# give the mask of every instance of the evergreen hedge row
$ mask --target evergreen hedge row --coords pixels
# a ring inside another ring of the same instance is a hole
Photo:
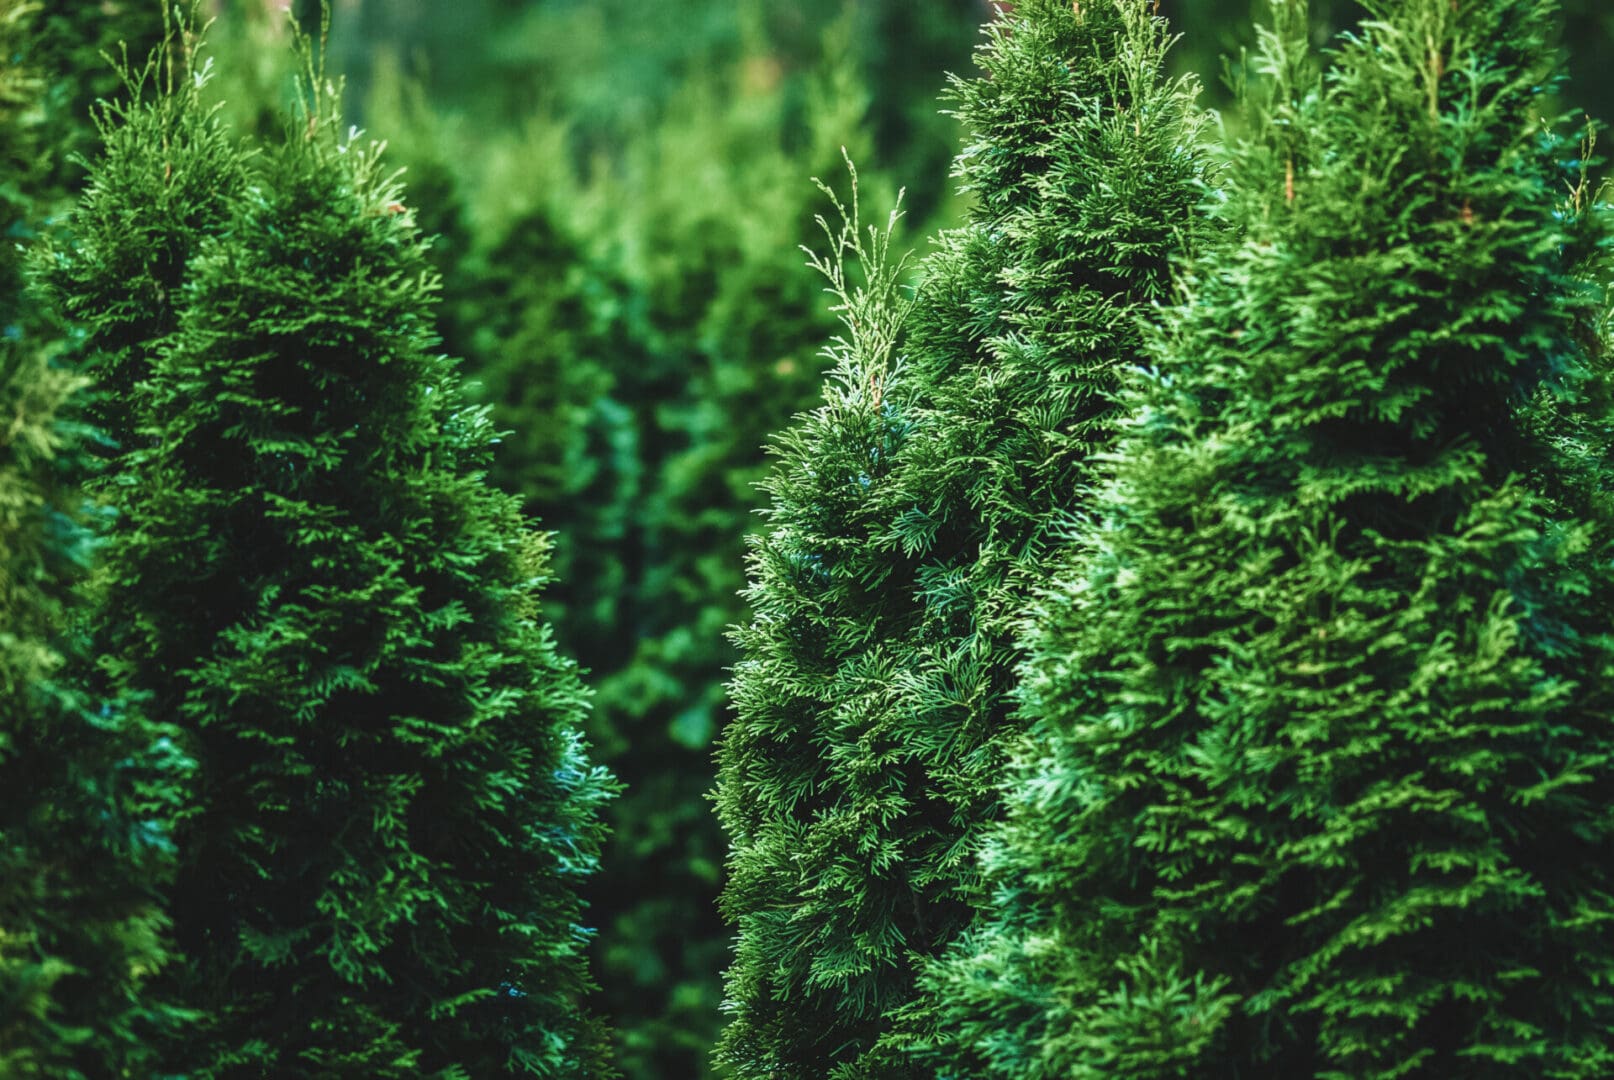
[[[1591,130],[1558,109],[1557,0],[1365,0],[1357,29],[1320,47],[1306,0],[1268,0],[1255,51],[1232,67],[1238,105],[1217,139],[1156,0],[1032,0],[996,5],[973,76],[946,91],[966,135],[952,171],[969,203],[920,260],[904,258],[881,169],[816,224],[802,173],[826,170],[847,132],[903,115],[850,60],[800,81],[750,55],[710,75],[613,176],[481,211],[430,122],[406,134],[410,189],[343,115],[311,42],[273,58],[261,19],[226,43],[226,106],[192,24],[157,7],[0,2],[0,1077],[486,1077],[852,1080],[1342,1077],[1594,1078],[1614,1074],[1613,396],[1608,379],[1614,229]],[[792,245],[821,226],[827,303],[815,306]],[[90,55],[121,38],[150,59],[111,81]],[[760,477],[764,509],[744,560],[736,517]],[[848,13],[827,47],[868,62]],[[722,991],[719,910],[736,934]],[[714,816],[704,756],[720,732]]]

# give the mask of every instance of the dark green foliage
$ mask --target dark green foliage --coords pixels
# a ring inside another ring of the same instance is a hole
[[[1549,0],[1372,0],[1373,21],[1338,47],[1321,79],[1309,74],[1304,4],[1274,0],[1278,28],[1263,41],[1264,87],[1236,153],[1227,213],[1243,241],[1205,258],[1125,394],[1130,413],[1074,564],[1046,594],[1031,626],[1024,710],[1032,725],[1008,784],[1011,814],[986,854],[998,917],[929,982],[949,1010],[937,1075],[1010,1078],[1589,1078],[1614,1071],[1614,726],[1614,647],[1609,627],[1608,414],[1576,403],[1606,403],[1594,330],[1602,300],[1586,276],[1610,233],[1575,153],[1538,115],[1556,58],[1545,47],[1557,5]]]
[[[38,34],[33,21],[38,9],[24,0],[6,0],[0,14],[0,102],[0,341],[19,342],[25,332],[20,322],[24,309],[23,252],[36,231],[42,185],[39,166],[42,80],[33,62],[32,52]]]
[[[1614,44],[1614,9],[1600,0],[1563,0],[1564,25],[1563,44],[1568,52],[1568,81],[1563,94],[1569,102],[1600,115],[1606,115],[1614,98],[1614,74],[1605,60]]]
[[[1171,260],[1194,236],[1206,167],[1190,85],[1162,80],[1165,25],[1136,0],[1070,3],[1023,3],[990,30],[977,80],[955,82],[951,97],[969,132],[955,171],[978,201],[966,227],[946,234],[925,265],[899,362],[889,365],[855,345],[868,330],[854,321],[841,372],[847,388],[783,440],[766,530],[751,559],[753,620],[736,637],[744,655],[732,684],[739,715],[725,735],[718,809],[734,839],[725,909],[739,929],[738,954],[729,975],[733,1017],[719,1052],[743,1077],[894,1078],[925,1075],[904,1053],[936,1023],[930,1004],[915,1001],[914,965],[954,939],[975,915],[975,852],[983,827],[997,816],[995,786],[1012,723],[1008,695],[1018,654],[1011,630],[1028,590],[1061,544],[1062,520],[1110,433],[1115,373],[1140,355],[1135,311],[1168,295]]]
[[[91,121],[98,102],[122,100],[125,88],[118,71],[106,58],[127,56],[138,63],[164,40],[163,6],[170,0],[38,0],[40,34],[37,70],[46,75],[43,101],[43,143],[51,148],[47,166],[53,186],[75,192],[84,182],[84,169],[79,157],[93,154],[97,133]]]
[[[563,232],[547,211],[537,210],[521,216],[489,251],[475,253],[461,266],[478,287],[453,306],[456,322],[449,328],[468,345],[467,354],[487,359],[479,368],[478,396],[492,406],[492,417],[501,434],[494,477],[506,490],[520,494],[527,511],[552,526],[595,515],[603,519],[599,527],[582,526],[578,540],[561,541],[571,557],[588,557],[582,547],[613,539],[601,532],[622,526],[623,478],[601,489],[594,474],[610,470],[617,459],[634,456],[632,446],[616,451],[614,442],[634,439],[632,431],[615,434],[609,413],[625,411],[605,398],[634,398],[633,387],[619,388],[617,382],[645,378],[645,363],[622,288],[597,271],[579,244]],[[560,593],[576,593],[578,600],[619,595],[620,583],[566,576]],[[603,445],[589,445],[592,432],[601,432]]]
[[[183,764],[160,728],[120,702],[86,692],[89,663],[80,627],[95,548],[91,508],[81,492],[90,435],[75,416],[84,379],[55,362],[43,318],[24,290],[23,252],[47,206],[58,199],[50,158],[39,138],[45,119],[30,48],[39,40],[34,4],[0,0],[0,228],[0,513],[0,1076],[84,1080],[151,1073],[140,1041],[174,1017],[144,990],[166,956],[159,891],[173,854],[167,830]]]
[[[515,493],[528,518],[556,532],[553,556],[556,582],[546,593],[546,610],[596,685],[631,662],[642,627],[640,580],[653,554],[644,549],[645,430],[655,422],[649,404],[677,393],[667,365],[651,352],[641,302],[566,230],[551,207],[539,204],[517,212],[497,237],[461,246],[439,236],[432,258],[459,271],[459,281],[449,288],[441,325],[452,347],[464,351],[475,397],[486,404],[499,435],[490,476],[504,490]],[[632,1076],[694,1076],[713,1036],[719,944],[708,881],[691,890],[672,857],[657,864],[609,862],[588,888],[591,913],[603,928],[593,964],[604,983],[593,1004],[615,1020],[622,1066]],[[649,827],[663,835],[657,846],[672,846],[716,831],[703,814],[702,766],[680,771],[665,756],[666,736],[654,727],[630,743],[609,693],[593,710],[589,735],[601,758],[636,784],[610,808],[613,831]],[[642,805],[641,777],[622,760],[632,750],[656,762],[667,783],[700,788],[669,801],[676,817]],[[416,157],[410,173],[446,177],[426,154]],[[644,907],[653,913],[626,926],[624,913]]]
[[[0,445],[0,794],[0,1076],[99,1079],[127,1066],[145,1076],[143,1040],[173,1017],[154,996],[142,996],[165,956],[160,886],[173,856],[167,828],[184,763],[161,730],[118,703],[94,697],[81,688],[89,674],[82,639],[73,633],[94,548],[81,489],[84,436],[72,419],[72,401],[83,381],[46,360],[35,343],[0,342],[0,408],[7,419]]]
[[[744,535],[754,527],[755,482],[764,474],[763,445],[793,414],[816,400],[824,371],[816,351],[833,326],[817,277],[804,265],[797,245],[811,237],[820,196],[805,178],[837,166],[840,146],[860,147],[869,102],[841,60],[804,79],[809,103],[792,146],[792,95],[803,89],[781,79],[763,55],[691,87],[668,124],[633,162],[623,186],[637,211],[623,223],[625,278],[637,301],[627,312],[644,335],[639,352],[607,354],[614,401],[631,417],[639,462],[637,488],[618,548],[627,578],[611,623],[598,623],[598,637],[577,639],[580,659],[598,674],[597,742],[628,787],[613,819],[613,837],[592,896],[601,914],[602,978],[609,979],[609,1005],[623,1020],[624,1065],[632,1075],[683,1080],[707,1064],[719,1025],[720,975],[730,941],[715,908],[724,845],[707,797],[713,783],[712,741],[727,711],[721,686],[736,657],[724,631],[742,617]],[[581,552],[589,534],[579,529],[573,541]]]
[[[889,230],[860,235],[855,205],[823,267],[837,293],[847,332],[827,350],[835,364],[822,406],[798,419],[777,441],[780,463],[764,484],[772,502],[751,558],[753,619],[737,637],[743,656],[733,687],[737,717],[727,725],[720,753],[718,811],[733,843],[724,913],[739,925],[738,954],[727,975],[731,1020],[718,1051],[735,1075],[796,1077],[862,1074],[847,1069],[831,1074],[838,1045],[859,1057],[878,1034],[883,1001],[866,987],[878,973],[866,962],[857,996],[840,996],[847,978],[801,918],[830,906],[815,899],[819,890],[854,888],[865,864],[890,865],[890,855],[874,850],[823,875],[822,884],[790,863],[835,839],[816,836],[835,823],[817,816],[835,800],[826,778],[831,768],[813,752],[818,723],[842,718],[849,726],[873,710],[854,701],[829,701],[828,691],[860,688],[877,702],[882,697],[881,670],[872,665],[837,679],[836,655],[852,655],[892,626],[884,608],[906,617],[906,597],[895,587],[882,606],[878,592],[864,597],[860,577],[877,586],[890,574],[887,557],[867,542],[888,523],[883,506],[868,499],[869,490],[887,482],[891,453],[907,431],[899,409],[881,396],[907,306],[898,290],[900,268],[889,264]],[[849,284],[842,260],[855,260],[868,282],[861,290]],[[859,926],[847,927],[867,949],[880,943]]]
[[[585,699],[574,665],[558,658],[536,597],[547,576],[547,539],[526,529],[515,501],[486,485],[493,435],[484,411],[465,404],[453,361],[436,354],[431,321],[436,280],[411,217],[373,148],[343,136],[330,91],[320,88],[281,144],[244,163],[204,114],[191,74],[115,116],[82,213],[81,246],[63,256],[55,280],[82,310],[137,431],[109,486],[123,519],[113,547],[103,641],[120,680],[180,723],[200,770],[178,837],[182,863],[170,906],[184,963],[173,966],[163,988],[200,1013],[196,1029],[167,1045],[166,1070],[188,1076],[609,1077],[600,1028],[577,1007],[587,985],[576,885],[596,864],[607,778],[586,761],[580,731]],[[99,234],[94,223],[112,214],[124,225]],[[148,307],[107,301],[132,293]]]

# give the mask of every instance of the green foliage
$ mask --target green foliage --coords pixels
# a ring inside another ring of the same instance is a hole
[[[1110,433],[1114,376],[1140,354],[1135,312],[1168,294],[1171,258],[1192,241],[1207,167],[1191,85],[1163,80],[1165,25],[1134,0],[1070,3],[1022,3],[989,30],[978,79],[954,81],[952,99],[969,135],[955,170],[977,202],[965,227],[945,234],[926,264],[911,313],[864,313],[858,296],[836,281],[850,317],[848,343],[835,349],[845,387],[782,441],[765,531],[750,561],[752,620],[736,636],[743,654],[732,685],[738,711],[722,745],[719,811],[734,841],[724,905],[740,936],[728,986],[733,1017],[719,1052],[743,1077],[894,1078],[923,1075],[905,1051],[936,1024],[932,1005],[915,999],[914,966],[955,939],[976,913],[974,853],[983,827],[997,816],[995,784],[1012,724],[1008,695],[1018,654],[1011,630],[1028,590],[1061,544],[1062,520]],[[907,338],[897,363],[860,342],[886,342],[899,318]]]
[[[622,1067],[631,1075],[681,1080],[705,1073],[718,1027],[726,933],[714,910],[723,845],[710,812],[710,743],[724,712],[721,684],[734,655],[722,632],[740,617],[742,541],[768,435],[816,397],[824,369],[813,353],[832,325],[816,279],[796,247],[809,237],[818,196],[805,177],[835,164],[842,145],[861,147],[869,100],[851,74],[847,22],[840,32],[833,65],[792,74],[761,39],[745,59],[706,71],[664,104],[664,121],[596,171],[579,172],[567,158],[568,131],[537,119],[518,138],[493,141],[473,154],[487,168],[439,189],[465,199],[469,228],[436,252],[460,277],[447,296],[442,325],[502,433],[492,474],[556,537],[557,582],[548,600],[561,642],[595,676],[591,739],[628,788],[612,809],[613,836],[588,896],[600,922],[600,1007],[617,1018]],[[413,175],[443,176],[442,162],[469,159],[476,131],[430,115],[384,65],[369,112],[403,129]]]
[[[106,487],[119,510],[101,639],[116,677],[178,723],[200,766],[178,834],[181,865],[170,903],[183,964],[170,968],[163,987],[200,1015],[195,1029],[166,1044],[165,1071],[188,1076],[609,1077],[600,1026],[578,1008],[588,984],[577,884],[596,864],[608,777],[585,760],[583,691],[573,664],[558,657],[536,596],[547,579],[547,539],[525,529],[517,504],[485,483],[494,438],[484,410],[465,404],[454,361],[436,354],[431,315],[437,281],[399,187],[383,169],[377,148],[344,135],[331,90],[319,83],[280,143],[247,158],[202,104],[202,75],[191,48],[180,71],[107,115],[105,156],[96,163],[72,250],[61,253],[53,280],[91,328],[89,343],[133,434]]]
[[[809,1043],[822,1032],[844,1041],[858,1018],[836,1017],[837,995],[820,991],[815,1002],[794,985],[779,987],[784,965],[827,966],[801,951],[812,942],[798,926],[805,911],[797,898],[815,885],[802,867],[770,881],[782,862],[808,854],[815,814],[828,802],[824,768],[808,744],[818,714],[856,713],[822,693],[834,672],[833,646],[845,652],[889,627],[881,610],[858,595],[861,573],[885,574],[884,557],[866,542],[886,525],[882,507],[866,498],[870,487],[886,481],[892,451],[906,431],[899,410],[879,392],[891,371],[908,304],[899,290],[901,268],[890,261],[891,228],[861,230],[855,197],[829,254],[814,261],[830,282],[846,331],[825,350],[834,366],[822,406],[800,417],[776,442],[780,463],[764,483],[771,503],[750,559],[753,581],[745,593],[756,614],[737,636],[743,657],[733,685],[737,717],[726,726],[720,757],[719,814],[731,838],[730,880],[723,897],[727,916],[741,925],[737,957],[728,974],[728,1000],[737,1017],[725,1031],[718,1056],[740,1076],[765,1075],[770,1067],[780,1076],[828,1075],[825,1062],[785,1041],[793,1035]],[[823,883],[845,887],[862,869],[854,862]],[[847,261],[859,267],[866,283],[858,288],[848,274]],[[864,998],[843,1001],[847,1008],[880,1006]],[[905,615],[901,596],[890,606]]]
[[[1304,4],[1275,0],[1245,141],[1236,146],[1226,212],[1239,241],[1205,256],[1125,390],[1128,417],[1070,567],[1046,589],[1030,626],[1023,710],[1031,725],[1006,785],[1011,811],[985,854],[996,916],[927,981],[947,1010],[936,1075],[1048,1080],[1187,1077],[1599,1077],[1614,1069],[1613,734],[1606,390],[1595,331],[1604,302],[1588,274],[1608,275],[1609,208],[1595,206],[1579,156],[1538,113],[1557,58],[1546,48],[1557,5],[1549,0],[1374,0],[1359,36],[1343,39],[1319,78],[1306,44]]]
[[[710,1074],[728,935],[714,911],[724,845],[710,811],[711,743],[727,712],[721,685],[736,656],[723,631],[741,618],[742,552],[768,437],[817,399],[825,367],[815,352],[834,327],[816,275],[803,264],[797,245],[813,241],[821,198],[807,178],[838,167],[843,145],[866,162],[875,156],[870,132],[903,129],[865,178],[874,197],[889,197],[897,156],[933,157],[943,143],[908,114],[934,110],[922,63],[973,17],[973,1],[899,15],[908,5],[697,3],[630,11],[617,4],[468,5],[464,17],[500,27],[478,54],[496,90],[466,95],[472,72],[441,54],[461,47],[449,34],[432,40],[428,8],[395,19],[373,2],[337,12],[334,51],[347,55],[372,32],[388,46],[370,70],[366,119],[410,165],[411,209],[446,233],[432,254],[449,278],[440,327],[502,432],[492,473],[544,527],[556,530],[556,584],[547,597],[559,640],[595,676],[591,739],[628,788],[612,809],[613,835],[589,896],[602,928],[597,951],[601,1009],[616,1016],[623,1069],[637,1077],[679,1080]],[[944,177],[937,169],[919,201],[943,205]],[[880,48],[901,55],[876,70],[869,59]],[[873,39],[901,31],[903,47]]]
[[[639,478],[616,544],[605,557],[628,569],[609,622],[562,624],[598,678],[597,740],[627,784],[594,898],[602,915],[602,972],[612,986],[611,1009],[624,1019],[625,1062],[644,1061],[654,1075],[683,1078],[706,1063],[718,1029],[719,976],[729,941],[714,909],[724,846],[706,796],[713,783],[710,745],[727,711],[721,685],[736,657],[723,632],[742,617],[743,538],[753,527],[754,484],[764,476],[763,445],[791,416],[817,399],[824,370],[815,353],[833,326],[815,276],[802,262],[797,245],[811,238],[818,194],[804,179],[837,165],[841,146],[863,149],[869,102],[843,49],[837,61],[807,78],[790,79],[767,52],[690,85],[655,132],[631,153],[611,204],[634,209],[611,224],[630,297],[642,298],[627,311],[642,335],[639,352],[607,354],[614,400],[631,419]],[[545,518],[571,534],[574,550],[587,550],[588,532],[567,527],[564,507],[553,507]]]
[[[0,317],[4,341],[19,341],[24,331],[20,323],[24,305],[22,252],[36,230],[41,185],[39,164],[42,80],[32,62],[32,46],[38,35],[33,22],[38,8],[21,0],[6,0],[0,11],[0,49],[6,65],[0,68],[0,242]]]
[[[1217,105],[1234,105],[1232,92],[1217,79],[1225,59],[1233,61],[1235,69],[1253,43],[1253,11],[1257,16],[1266,9],[1267,0],[1164,0],[1167,12],[1184,34],[1183,46],[1174,53],[1177,68],[1198,72],[1208,83],[1211,96]],[[1572,105],[1595,112],[1607,110],[1607,103],[1614,99],[1614,74],[1605,60],[1614,44],[1614,8],[1604,0],[1562,0],[1560,16],[1555,19],[1556,35],[1567,49],[1567,79],[1553,91]],[[1308,0],[1311,41],[1321,46],[1337,33],[1353,30],[1367,15],[1361,0]]]
[[[163,14],[167,0],[38,0],[39,18],[38,71],[45,74],[43,145],[52,148],[47,158],[52,186],[74,192],[83,184],[84,170],[80,158],[92,154],[98,140],[91,119],[98,102],[122,100],[125,88],[117,70],[106,58],[130,57],[138,64],[164,39]]]
[[[581,160],[624,160],[677,110],[682,91],[713,73],[750,65],[752,77],[778,78],[798,117],[805,104],[803,90],[812,72],[843,64],[870,97],[869,125],[883,150],[882,165],[902,176],[929,176],[926,166],[939,166],[951,136],[931,106],[943,72],[966,61],[975,28],[992,10],[987,0],[942,0],[917,6],[905,0],[807,0],[783,5],[772,0],[682,0],[650,5],[624,0],[595,0],[586,4],[540,0],[462,0],[454,5],[401,4],[393,0],[344,0],[336,12],[332,53],[367,103],[381,66],[397,64],[423,83],[436,107],[478,129],[509,130],[544,112],[566,118],[569,152]],[[926,184],[918,193],[923,214],[934,209],[942,186]]]
[[[182,56],[131,70],[125,99],[104,104],[96,117],[103,143],[79,206],[68,225],[72,248],[58,253],[45,278],[58,310],[77,327],[83,368],[95,381],[90,410],[98,425],[121,449],[131,449],[137,430],[136,391],[149,376],[156,355],[176,330],[191,259],[205,237],[222,232],[248,181],[243,152],[215,114],[201,106],[201,84],[178,66]],[[182,53],[196,46],[181,33],[170,46]]]
[[[184,764],[161,727],[147,722],[125,701],[88,692],[89,663],[80,625],[88,605],[86,583],[96,550],[92,509],[81,492],[92,435],[76,417],[83,379],[56,362],[38,305],[24,294],[23,254],[49,205],[58,200],[53,163],[40,137],[48,128],[41,83],[30,62],[40,38],[36,4],[0,0],[0,165],[0,237],[0,447],[0,1076],[76,1080],[150,1073],[141,1041],[176,1017],[143,989],[166,958],[159,893],[173,854],[167,827]]]

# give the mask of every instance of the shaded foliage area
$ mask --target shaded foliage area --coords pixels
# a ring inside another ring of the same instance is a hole
[[[1290,1075],[1601,1075],[1607,1015],[1604,746],[1608,234],[1575,123],[1542,122],[1569,101],[1607,110],[1613,17],[1598,0],[1024,0],[1014,2],[339,0],[308,62],[349,73],[368,135],[347,129],[322,78],[299,80],[293,26],[318,36],[318,2],[197,0],[214,25],[206,71],[188,30],[166,40],[157,0],[0,0],[0,1075],[272,1075],[861,1078]],[[1220,146],[1176,73],[1200,72],[1227,113]],[[899,203],[910,213],[870,232],[858,209]],[[862,178],[815,190],[850,154]]]
[[[66,193],[57,152],[60,121],[44,80],[56,27],[34,3],[0,0],[0,321],[0,619],[0,1075],[76,1079],[149,1072],[153,1061],[146,1040],[179,1018],[151,988],[152,975],[168,961],[161,889],[173,867],[169,823],[186,765],[163,726],[148,720],[136,699],[103,693],[97,686],[83,624],[95,605],[90,579],[103,517],[82,492],[98,436],[83,423],[84,377],[61,364],[55,328],[25,288],[26,262]]]
[[[722,679],[732,659],[723,631],[740,616],[741,547],[767,434],[817,396],[822,369],[814,355],[829,318],[815,284],[804,274],[796,244],[809,228],[815,201],[800,177],[829,169],[841,143],[856,141],[864,103],[844,87],[825,87],[810,146],[794,151],[770,143],[783,105],[773,90],[732,85],[725,80],[695,88],[687,120],[664,127],[607,195],[608,204],[633,207],[604,259],[622,268],[615,291],[597,294],[591,315],[615,329],[616,338],[594,337],[606,381],[579,410],[566,460],[595,462],[595,468],[568,468],[562,498],[532,504],[541,521],[558,528],[572,583],[562,627],[595,677],[597,739],[628,785],[593,902],[616,934],[602,943],[628,1045],[640,1023],[639,1050],[672,1076],[705,1058],[714,1032],[718,972],[727,943],[713,909],[722,850],[705,796],[711,785],[710,745],[724,714]],[[525,384],[529,369],[515,353],[487,370],[489,386]],[[695,204],[677,195],[677,175],[691,176],[713,198]],[[507,411],[506,422],[531,427],[531,415]],[[729,207],[750,207],[738,222]]]
[[[74,192],[85,182],[81,159],[94,153],[97,135],[91,119],[97,102],[121,100],[126,88],[112,60],[126,56],[138,67],[163,40],[163,5],[142,0],[98,0],[94,4],[75,0],[38,0],[35,71],[51,73],[44,80],[42,145],[52,148],[46,159],[50,182],[59,190]]]

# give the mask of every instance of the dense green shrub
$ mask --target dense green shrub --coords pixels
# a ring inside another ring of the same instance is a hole
[[[1232,104],[1232,86],[1224,86],[1215,77],[1227,60],[1235,70],[1241,67],[1251,40],[1252,12],[1264,12],[1267,0],[1196,0],[1171,4],[1167,11],[1185,35],[1182,47],[1175,51],[1175,64],[1182,69],[1195,71],[1208,80],[1211,97],[1218,104]],[[1574,106],[1596,112],[1614,98],[1614,72],[1604,60],[1614,42],[1614,8],[1604,0],[1561,0],[1561,40],[1567,48],[1567,80],[1553,91]],[[1308,0],[1312,42],[1323,44],[1335,33],[1352,30],[1367,14],[1360,0]]]
[[[1032,726],[1006,786],[1012,811],[985,858],[998,916],[928,982],[948,1011],[937,1075],[1025,1079],[1139,1077],[1604,1077],[1614,1068],[1614,847],[1614,640],[1610,640],[1606,358],[1593,354],[1601,298],[1586,276],[1608,248],[1608,208],[1595,206],[1579,155],[1538,113],[1558,59],[1546,46],[1557,5],[1549,0],[1371,0],[1372,22],[1337,46],[1319,78],[1305,40],[1303,4],[1274,0],[1275,21],[1254,68],[1265,75],[1235,153],[1226,211],[1242,241],[1199,261],[1189,289],[1127,385],[1128,417],[1072,566],[1046,593],[1031,625],[1024,711]]]
[[[172,966],[164,987],[199,1014],[196,1029],[167,1047],[166,1070],[188,1075],[607,1077],[602,1030],[578,1008],[587,985],[577,884],[596,864],[607,778],[583,756],[584,695],[573,664],[558,658],[535,594],[546,579],[547,540],[526,530],[515,502],[486,484],[493,435],[483,410],[465,404],[454,363],[433,350],[432,294],[438,288],[410,214],[375,149],[343,134],[330,91],[319,85],[283,141],[245,160],[202,106],[199,82],[188,69],[112,117],[72,251],[62,253],[55,281],[82,313],[132,434],[107,487],[119,512],[102,637],[122,682],[178,721],[201,766],[178,836],[181,868],[170,901],[182,963]]]
[[[94,509],[82,493],[93,436],[78,414],[85,379],[58,363],[51,331],[36,300],[24,294],[25,257],[49,208],[61,199],[40,73],[31,62],[42,36],[36,4],[0,0],[0,337],[0,624],[0,1076],[79,1080],[151,1073],[143,1042],[176,1017],[145,989],[166,958],[160,889],[173,865],[169,826],[185,763],[161,726],[148,722],[127,700],[95,694],[83,626],[91,594],[87,584],[96,548]]]
[[[1012,723],[1008,695],[1018,654],[1011,630],[1029,589],[1060,545],[1064,519],[1111,430],[1115,373],[1140,355],[1135,312],[1168,295],[1171,259],[1195,236],[1208,156],[1200,149],[1192,86],[1162,79],[1166,27],[1136,0],[1070,3],[1020,3],[990,30],[978,79],[955,81],[951,97],[969,133],[955,170],[977,201],[964,228],[946,233],[925,267],[896,361],[842,349],[845,389],[783,440],[766,527],[751,560],[753,619],[737,635],[743,654],[732,685],[739,714],[723,738],[719,811],[734,840],[725,906],[740,935],[728,986],[733,1018],[719,1052],[743,1077],[920,1077],[903,1052],[935,1022],[929,1005],[915,1002],[914,965],[951,942],[976,914],[974,853],[983,827],[997,816],[995,783]],[[852,342],[869,331],[853,321]]]

